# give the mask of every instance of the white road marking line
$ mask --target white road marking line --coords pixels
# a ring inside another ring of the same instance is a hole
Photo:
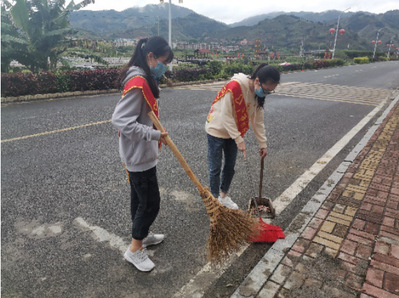
[[[349,142],[383,107],[386,101],[385,99],[380,105],[375,108],[367,115],[353,128],[320,158],[302,175],[288,188],[277,198],[273,202],[277,215],[281,214],[284,210],[294,199],[314,178]],[[202,297],[210,285],[223,274],[231,264],[235,260],[246,250],[249,245],[244,245],[240,250],[220,267],[214,268],[208,263],[185,285],[177,292],[175,293],[173,297]]]
[[[1,140],[1,143],[16,141],[30,138],[42,136],[57,133],[62,132],[69,131],[86,127],[98,125],[106,123],[108,123],[112,120],[106,120],[102,121],[94,122],[78,126],[77,126],[66,128],[50,131],[48,131],[36,134],[28,135],[20,137],[13,138]]]
[[[342,138],[332,147],[320,158],[303,174],[288,188],[275,200],[273,201],[273,205],[275,205],[276,214],[280,214],[292,201],[296,197],[315,177],[349,142],[384,106],[385,101],[375,108],[367,115],[354,127]]]
[[[91,231],[91,235],[96,241],[103,242],[109,242],[109,245],[113,248],[117,249],[122,252],[124,253],[127,248],[129,245],[129,243],[126,243],[122,238],[111,233],[102,228],[97,226],[93,226],[87,223],[83,218],[79,217],[72,222],[76,225],[84,230]]]

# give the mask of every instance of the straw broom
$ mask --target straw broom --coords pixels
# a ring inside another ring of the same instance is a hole
[[[218,200],[214,198],[209,189],[203,187],[186,162],[171,138],[168,135],[165,139],[167,144],[199,191],[210,219],[210,231],[207,244],[208,250],[208,260],[212,263],[220,263],[232,253],[238,250],[240,246],[247,242],[252,238],[259,234],[259,223],[248,213],[242,210],[237,210],[229,209],[220,204]],[[166,132],[156,115],[152,111],[148,114],[152,120],[156,128],[162,132]]]

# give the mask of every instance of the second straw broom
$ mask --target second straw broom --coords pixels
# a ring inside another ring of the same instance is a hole
[[[235,210],[224,207],[211,193],[208,188],[204,188],[198,179],[194,174],[178,149],[170,137],[166,135],[165,140],[167,144],[199,191],[203,201],[210,220],[210,233],[208,239],[208,258],[211,263],[218,263],[222,261],[232,253],[238,250],[241,246],[259,233],[259,224],[250,214],[242,210]],[[166,132],[156,115],[152,111],[148,113],[156,128],[162,132]]]

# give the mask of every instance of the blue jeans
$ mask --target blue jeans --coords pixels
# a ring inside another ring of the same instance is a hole
[[[143,172],[129,172],[130,183],[131,187],[131,207],[132,229],[132,237],[136,240],[142,240],[148,235],[150,227],[156,218],[160,208],[160,196],[156,173],[156,166]]]
[[[235,171],[234,169],[238,150],[235,142],[232,138],[228,139],[218,138],[207,134],[208,142],[208,158],[209,180],[212,195],[216,198],[219,196],[219,191],[227,193],[230,187],[231,182],[233,178]],[[223,169],[221,173],[223,154],[224,156],[224,160]]]

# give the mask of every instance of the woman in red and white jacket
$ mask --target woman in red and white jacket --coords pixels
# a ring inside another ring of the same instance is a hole
[[[275,67],[265,64],[261,64],[254,72],[251,76],[240,73],[233,76],[229,83],[224,86],[215,99],[208,114],[205,129],[207,133],[208,143],[208,160],[209,178],[211,191],[214,197],[217,197],[221,204],[229,208],[238,209],[237,204],[233,202],[229,196],[227,196],[234,173],[235,164],[238,150],[242,152],[246,159],[246,148],[244,138],[245,134],[251,125],[260,148],[260,155],[263,159],[267,154],[267,148],[264,121],[264,104],[266,95],[270,94],[280,82],[280,73]],[[221,170],[223,156],[224,154],[224,166]]]

